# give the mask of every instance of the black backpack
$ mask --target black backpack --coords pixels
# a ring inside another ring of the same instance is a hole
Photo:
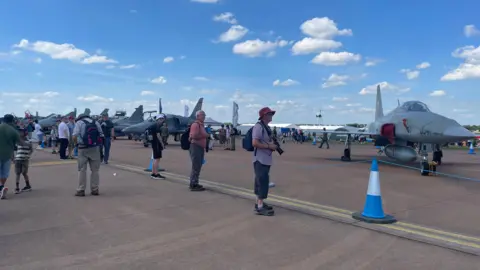
[[[186,128],[188,129],[181,135],[180,141],[181,147],[183,150],[189,150],[191,142],[190,142],[189,138],[190,128]]]
[[[81,145],[85,148],[89,148],[98,146],[102,144],[102,140],[97,126],[95,120],[92,120],[92,122],[89,122],[85,120],[81,120],[85,123],[85,129],[84,133],[82,137],[83,145]]]

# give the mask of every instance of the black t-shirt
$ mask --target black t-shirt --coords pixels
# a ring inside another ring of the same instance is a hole
[[[113,122],[109,119],[104,121],[101,123],[102,130],[104,134],[105,137],[111,137],[111,133],[113,128],[114,128]]]
[[[157,125],[159,124],[155,123],[153,124],[147,128],[148,133],[152,136],[152,144],[158,144],[161,142],[158,139],[157,133],[161,133],[161,129],[162,125]]]

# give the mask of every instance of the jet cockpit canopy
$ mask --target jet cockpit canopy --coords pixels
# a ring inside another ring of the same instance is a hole
[[[427,105],[426,104],[419,101],[407,101],[409,102],[405,102],[401,107],[403,109],[407,111],[416,112],[431,112]]]

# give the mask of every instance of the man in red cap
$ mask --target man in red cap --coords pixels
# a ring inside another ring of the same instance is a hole
[[[268,125],[272,120],[274,113],[276,112],[267,107],[263,107],[259,112],[259,120],[252,129],[252,143],[255,148],[253,159],[255,178],[254,190],[257,197],[257,200],[255,206],[255,211],[260,215],[270,216],[274,215],[274,211],[272,207],[263,202],[268,196],[270,179],[269,178],[269,173],[273,158],[272,153],[277,150],[277,148],[272,139],[272,133]]]

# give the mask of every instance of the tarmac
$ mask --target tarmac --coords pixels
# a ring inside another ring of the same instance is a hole
[[[77,170],[75,161],[61,161],[46,151],[35,151],[30,172],[33,191],[17,195],[13,194],[14,182],[13,175],[8,180],[10,191],[8,199],[0,201],[0,269],[275,269],[480,269],[480,233],[477,227],[479,216],[475,196],[480,183],[440,176],[422,177],[415,171],[380,164],[380,172],[384,209],[400,221],[392,225],[372,225],[352,220],[351,212],[363,209],[370,165],[368,161],[347,163],[333,160],[341,155],[342,146],[334,145],[329,150],[317,148],[311,145],[285,145],[285,155],[275,157],[271,176],[277,187],[271,189],[270,203],[276,206],[276,217],[255,216],[253,212],[252,177],[251,155],[240,147],[234,152],[217,148],[206,155],[207,162],[202,170],[201,181],[209,190],[202,192],[188,192],[187,177],[190,167],[187,153],[174,143],[165,150],[161,165],[165,170],[166,180],[152,180],[144,170],[149,164],[151,152],[140,143],[120,140],[113,143],[110,164],[101,166],[100,196],[73,197],[77,183]],[[459,170],[462,155],[466,155],[464,163],[478,163],[478,158],[453,150],[444,152],[445,168]],[[366,155],[377,152],[373,147],[359,146],[353,149],[352,155]]]

